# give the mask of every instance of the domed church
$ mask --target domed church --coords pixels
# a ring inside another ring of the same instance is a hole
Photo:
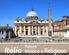
[[[14,31],[16,36],[21,37],[34,37],[32,36],[36,37],[34,36],[39,37],[48,37],[50,35],[51,36],[53,32],[52,22],[53,24],[53,22],[51,18],[51,14],[50,11],[51,13],[50,8],[48,8],[48,19],[46,20],[41,20],[38,16],[35,10],[33,9],[32,9],[27,13],[26,17],[22,19],[19,17],[16,18],[14,22]]]

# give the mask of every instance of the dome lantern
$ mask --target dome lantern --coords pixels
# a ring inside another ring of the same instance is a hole
[[[28,13],[26,17],[35,16],[37,16],[37,14],[34,9],[31,9]]]

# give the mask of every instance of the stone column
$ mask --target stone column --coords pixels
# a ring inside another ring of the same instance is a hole
[[[40,27],[38,25],[38,35],[40,35]]]
[[[53,26],[51,26],[52,35],[53,37]]]
[[[29,36],[31,32],[30,27],[29,25],[28,27],[28,34]]]
[[[48,37],[48,33],[49,29],[48,31],[48,26],[46,26],[46,34]]]
[[[32,36],[33,34],[33,25],[32,27]]]
[[[17,35],[17,28],[18,27],[14,26],[14,30],[16,37]]]
[[[36,26],[36,35],[38,35],[38,26]]]
[[[25,25],[24,27],[24,36],[25,34]]]
[[[43,36],[44,34],[44,29],[45,29],[43,25],[42,29],[43,27]]]
[[[44,30],[45,34],[46,36],[47,30],[45,25],[45,27],[45,32]]]
[[[36,25],[35,27],[35,35],[37,31],[36,29]]]

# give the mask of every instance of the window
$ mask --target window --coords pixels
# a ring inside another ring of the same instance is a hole
[[[45,31],[46,33],[46,30]]]
[[[19,22],[19,20],[16,21]]]

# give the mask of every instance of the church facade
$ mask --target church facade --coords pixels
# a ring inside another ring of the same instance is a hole
[[[39,18],[35,10],[33,9],[30,10],[25,18],[21,19],[20,17],[17,17],[14,22],[14,31],[16,36],[21,37],[30,36],[28,37],[32,36],[36,36],[35,35],[42,37],[41,36],[45,37],[43,36],[49,36],[49,34],[52,35],[53,31],[52,22],[53,24],[52,18],[51,20],[50,7],[48,10],[48,19],[46,20],[41,20],[41,18]]]

